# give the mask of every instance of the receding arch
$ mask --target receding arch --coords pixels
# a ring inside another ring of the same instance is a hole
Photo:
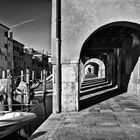
[[[87,60],[84,65],[84,70],[89,64],[94,63],[95,63],[99,66],[98,69],[98,75],[96,75],[100,78],[105,78],[105,66],[103,62],[99,59],[95,58],[93,58],[88,60]]]
[[[86,66],[85,69],[85,75],[87,75],[89,73],[93,73],[94,75],[94,66],[90,64]]]

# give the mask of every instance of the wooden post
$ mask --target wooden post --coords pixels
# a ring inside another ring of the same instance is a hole
[[[24,78],[24,74],[22,69],[21,74],[21,80],[22,82]]]
[[[27,90],[27,106],[30,102],[30,86],[29,88],[30,80],[29,69],[26,69],[26,78]]]
[[[35,77],[34,71],[32,71],[32,83],[34,83]]]
[[[8,107],[9,111],[12,111],[12,105],[13,101],[12,92],[12,77],[9,69],[7,69],[7,80],[8,80],[7,84],[7,88],[8,102]]]
[[[46,70],[43,70],[43,84],[42,88],[43,92],[43,99],[44,113],[44,119],[46,119],[46,104],[45,100],[46,88]]]
[[[24,94],[22,90],[21,92],[21,110],[25,109],[24,108]],[[21,83],[24,79],[24,74],[22,70],[21,73]]]
[[[43,100],[45,100],[46,87],[46,70],[43,70],[43,88],[42,86],[43,90]]]
[[[2,71],[2,79],[5,79],[5,71]]]
[[[8,103],[7,98],[7,93],[3,94],[3,100],[4,104],[3,102],[4,107],[3,110],[6,111],[8,110],[8,105],[7,107]],[[5,79],[6,78],[5,71],[2,71],[2,79]]]

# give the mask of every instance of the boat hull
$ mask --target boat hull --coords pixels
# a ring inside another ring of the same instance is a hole
[[[24,127],[24,126],[30,122],[37,117],[36,116],[34,113],[24,112],[7,112],[2,116],[0,116],[0,138],[2,138],[11,134],[19,130]]]

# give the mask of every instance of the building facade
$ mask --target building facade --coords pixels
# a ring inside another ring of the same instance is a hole
[[[45,69],[46,70],[48,71],[48,57],[45,53],[44,55],[44,52],[36,51],[34,50],[32,53],[32,68],[34,71],[36,76],[39,77],[41,76],[41,71]]]
[[[25,69],[24,64],[24,52],[23,47],[24,49],[24,44],[21,43],[15,40],[13,40],[13,56],[14,70],[14,76],[20,76],[21,72],[21,70],[24,70]]]
[[[8,63],[9,65],[9,55],[10,57],[9,51],[8,40],[8,36],[9,28],[2,24],[0,24],[0,78],[2,75],[1,74],[3,70],[5,70],[9,67]]]
[[[28,69],[31,71],[29,72],[33,71],[35,72],[35,76],[37,77],[41,77],[41,72],[44,68],[45,69],[51,73],[51,63],[50,61],[48,66],[48,57],[50,60],[50,56],[49,56],[42,51],[37,51],[31,48],[25,48],[24,44],[21,43],[13,38],[13,32],[11,32],[9,28],[2,24],[0,24],[0,78],[2,78],[2,71],[7,71],[5,70],[10,69],[12,72],[14,76],[20,76],[21,72],[21,70],[23,70],[25,74],[25,70]]]
[[[26,48],[24,48],[24,69],[28,69],[32,70],[32,53]]]
[[[9,60],[9,64],[8,64],[10,69],[13,71],[14,71],[14,58],[13,60],[14,55],[13,42],[13,32],[8,33],[11,35],[9,36],[8,41],[9,51],[10,55]]]

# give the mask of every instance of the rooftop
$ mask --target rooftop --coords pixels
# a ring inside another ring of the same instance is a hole
[[[9,30],[11,28],[9,28],[3,24],[1,22],[0,25],[1,26]]]

